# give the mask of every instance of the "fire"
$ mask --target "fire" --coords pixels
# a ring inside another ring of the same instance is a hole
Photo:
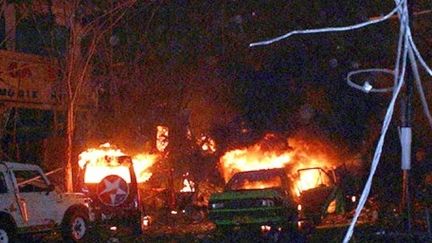
[[[195,192],[195,183],[189,178],[189,172],[185,172],[187,173],[183,174],[183,188],[179,191],[182,192]]]
[[[232,150],[225,153],[220,160],[220,168],[225,181],[228,181],[236,172],[247,171],[276,168],[289,168],[290,176],[295,181],[292,189],[298,196],[301,191],[313,188],[320,184],[327,184],[328,180],[324,171],[316,170],[301,170],[301,169],[314,167],[329,168],[336,164],[337,159],[331,147],[315,139],[299,137],[295,137],[282,140],[273,134],[267,134],[261,141],[251,146],[245,148]],[[256,188],[265,188],[269,186],[264,185],[252,185]]]
[[[134,171],[137,178],[137,183],[142,183],[146,181],[150,178],[152,174],[149,170],[150,168],[158,158],[158,155],[153,154],[149,154],[141,153],[143,154],[134,155],[132,159],[134,167]]]
[[[85,170],[84,179],[84,183],[99,183],[104,178],[109,175],[116,175],[122,177],[127,183],[131,183],[131,179],[128,165],[120,163],[119,159],[123,156],[127,156],[121,150],[114,148],[108,143],[102,145],[98,148],[91,148],[83,152],[79,156],[79,161],[78,161],[80,168]],[[146,154],[138,154],[131,159],[134,167],[134,171],[137,178],[137,182],[140,183],[147,181],[152,174],[149,169],[156,160],[158,155]]]
[[[279,178],[274,178],[273,180],[261,181],[249,181],[247,180],[241,185],[241,189],[262,189],[276,187],[280,186],[281,184],[280,180],[276,180]]]
[[[320,185],[330,185],[330,175],[324,171],[332,168],[336,166],[339,160],[337,154],[330,145],[316,139],[306,139],[295,137],[297,138],[289,138],[288,142],[293,148],[293,153],[296,154],[291,172],[295,175],[294,191],[296,195],[300,195],[301,192],[307,190],[314,188]],[[302,170],[308,168],[308,170]]]
[[[227,182],[236,172],[277,168],[281,168],[290,163],[292,159],[293,155],[290,149],[279,151],[273,150],[269,150],[265,148],[266,141],[272,138],[273,135],[267,134],[261,142],[246,148],[233,150],[227,152],[221,157],[220,162],[223,177]]]
[[[169,128],[165,126],[157,126],[156,143],[156,147],[158,151],[163,152],[164,152],[169,143],[168,139],[169,133]]]
[[[186,179],[183,180],[183,185],[184,187],[179,191],[182,192],[193,192],[195,191],[194,182],[190,180]]]
[[[320,178],[320,174],[318,170],[307,170],[299,172],[299,180],[297,181],[297,185],[295,186],[299,191],[303,191],[308,190],[314,188],[318,185],[319,185],[321,180]]]
[[[202,135],[201,138],[198,139],[197,143],[200,144],[202,150],[208,152],[208,153],[212,153],[216,152],[216,143],[211,137],[204,135]]]

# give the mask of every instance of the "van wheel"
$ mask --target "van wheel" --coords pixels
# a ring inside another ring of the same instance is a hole
[[[88,218],[86,214],[81,211],[77,210],[74,211],[66,215],[64,221],[62,225],[62,233],[63,239],[67,242],[85,242],[87,238],[88,234]]]
[[[5,243],[14,242],[14,232],[10,223],[9,225],[7,221],[6,222],[2,221],[4,222],[0,222],[0,243]],[[0,219],[0,220],[4,220],[2,219]]]

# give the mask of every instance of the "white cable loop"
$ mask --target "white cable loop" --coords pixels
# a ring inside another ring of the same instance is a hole
[[[353,71],[347,74],[347,82],[349,86],[367,92],[385,92],[394,91],[386,113],[381,130],[381,134],[376,147],[371,165],[371,170],[355,211],[352,221],[345,235],[343,242],[348,243],[353,234],[355,225],[362,210],[367,201],[372,184],[373,178],[380,160],[386,134],[393,116],[395,104],[404,82],[406,70],[408,54],[409,54],[414,76],[423,106],[424,111],[432,128],[432,118],[424,94],[415,58],[416,56],[420,63],[432,77],[432,70],[427,64],[421,55],[414,42],[409,24],[409,17],[407,0],[394,0],[396,7],[386,15],[380,18],[354,25],[342,27],[331,27],[315,29],[300,30],[296,30],[275,38],[265,41],[251,43],[249,47],[271,44],[297,34],[310,34],[332,32],[337,32],[348,31],[361,28],[370,25],[385,21],[390,18],[397,12],[400,20],[400,31],[399,35],[396,59],[394,70],[376,68]],[[378,89],[374,89],[368,82],[361,86],[352,82],[351,77],[354,75],[368,72],[380,72],[394,75],[394,86],[390,88]]]
[[[405,73],[406,69],[406,58],[408,50],[408,46],[405,42],[404,46],[403,61],[401,74],[397,85],[386,113],[382,128],[381,133],[374,155],[369,176],[355,211],[355,214],[351,223],[347,231],[343,242],[348,243],[351,238],[354,231],[354,227],[363,208],[367,201],[370,191],[372,184],[373,177],[376,171],[381,155],[385,137],[393,115],[394,108],[396,101],[404,82]]]
[[[343,240],[344,243],[348,243],[351,238],[353,234],[355,225],[362,210],[367,201],[370,191],[372,184],[373,177],[376,171],[381,155],[385,137],[392,117],[396,100],[401,89],[403,85],[405,76],[407,60],[407,56],[410,46],[408,42],[408,36],[406,30],[409,28],[408,23],[408,11],[407,4],[406,0],[401,0],[403,4],[399,13],[401,17],[401,31],[399,40],[398,45],[398,50],[395,70],[395,80],[397,80],[397,88],[394,90],[392,98],[386,113],[382,128],[381,133],[374,155],[372,162],[369,176],[355,211],[355,214]],[[402,69],[400,74],[396,71],[399,70],[400,58],[402,59]],[[400,53],[403,44],[403,54]]]
[[[359,85],[355,83],[351,79],[353,75],[355,75],[363,73],[382,73],[394,75],[395,71],[394,70],[386,69],[374,68],[370,68],[372,69],[363,69],[349,72],[347,75],[347,81],[348,85],[354,88],[362,91],[366,93],[372,92],[377,93],[383,93],[392,92],[395,86],[396,86],[396,81],[392,87],[385,88],[381,88],[377,89],[375,88],[366,81],[363,85]]]

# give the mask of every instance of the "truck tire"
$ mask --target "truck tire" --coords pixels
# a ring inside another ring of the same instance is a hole
[[[3,219],[5,218],[0,218],[0,243],[5,243],[14,242],[15,238],[15,232],[12,225],[14,224],[8,222],[8,220]]]
[[[62,236],[65,242],[85,242],[88,237],[88,231],[89,227],[88,222],[88,216],[83,211],[79,210],[75,210],[65,215],[62,225]]]

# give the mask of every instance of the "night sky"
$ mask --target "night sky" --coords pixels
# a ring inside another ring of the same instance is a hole
[[[174,126],[173,133],[184,134],[185,128],[175,127],[179,124],[188,124],[195,135],[203,133],[213,135],[222,149],[254,142],[267,132],[277,132],[288,136],[300,129],[319,130],[326,138],[354,153],[359,153],[366,157],[372,154],[390,94],[366,94],[349,87],[346,82],[346,73],[361,68],[381,67],[393,68],[398,29],[398,22],[393,20],[353,32],[295,36],[272,45],[249,48],[250,43],[270,38],[298,29],[340,26],[357,23],[385,14],[393,8],[393,1],[284,1],[280,0],[262,1],[164,1],[138,2],[135,7],[127,11],[123,19],[101,40],[93,62],[95,79],[91,81],[91,86],[96,88],[100,101],[95,119],[105,121],[97,126],[86,127],[87,135],[77,133],[77,142],[81,147],[95,141],[112,140],[129,147],[137,147],[152,140],[155,126],[162,123]],[[54,16],[38,14],[19,23],[17,30],[17,51],[42,55],[51,55],[54,48],[56,57],[64,55],[68,33],[65,28],[54,23]],[[23,143],[53,134],[61,134],[65,131],[53,131],[48,119],[52,114],[35,114],[20,110],[24,127],[37,127],[30,139],[22,134]],[[430,15],[416,17],[413,25],[414,35],[427,60],[431,60],[431,55],[427,48],[431,45]],[[418,100],[415,100],[415,120],[414,133],[420,135],[414,139],[415,146],[426,146],[430,141],[430,131],[421,112]],[[87,2],[86,11],[80,12],[83,25],[89,23],[108,6]],[[399,117],[397,109],[387,142],[389,154],[398,154],[397,128]],[[366,79],[376,86],[388,86],[392,84],[387,76],[364,75],[357,80],[360,84]],[[413,9],[419,11],[432,8],[430,1],[415,1]],[[239,132],[243,128],[248,129],[249,133],[243,134]],[[38,126],[49,129],[41,132],[37,131]],[[12,138],[6,136],[5,144]],[[0,36],[5,36],[2,28]]]

